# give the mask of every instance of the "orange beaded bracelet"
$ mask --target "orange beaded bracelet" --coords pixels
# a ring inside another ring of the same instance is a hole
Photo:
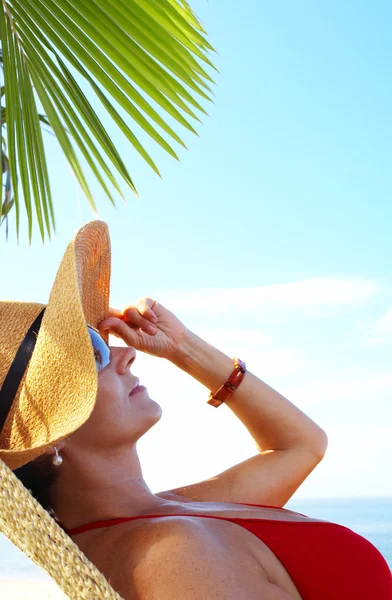
[[[237,357],[233,359],[234,369],[229,378],[215,393],[210,393],[207,403],[214,407],[218,407],[229,398],[239,386],[243,379],[246,372],[246,364]]]

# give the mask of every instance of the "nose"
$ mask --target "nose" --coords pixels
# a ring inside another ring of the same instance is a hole
[[[116,370],[119,374],[123,374],[130,369],[131,365],[135,361],[136,357],[136,350],[132,347],[111,347],[111,353],[115,360]]]

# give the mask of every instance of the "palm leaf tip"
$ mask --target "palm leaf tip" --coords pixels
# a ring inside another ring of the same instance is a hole
[[[29,237],[31,241],[33,221],[38,224],[42,240],[56,229],[42,132],[48,127],[57,140],[93,211],[96,206],[78,157],[81,152],[108,199],[115,204],[107,180],[125,201],[117,180],[121,177],[138,199],[139,195],[126,165],[94,109],[89,96],[82,91],[79,81],[84,80],[101,103],[103,110],[119,128],[138,153],[161,179],[160,170],[124,119],[129,118],[146,134],[175,159],[180,160],[172,145],[174,141],[187,149],[177,127],[200,136],[188,119],[201,124],[199,114],[209,116],[200,99],[213,102],[214,93],[206,83],[212,81],[206,66],[218,71],[208,55],[215,50],[209,42],[204,29],[187,0],[107,0],[103,3],[96,0],[44,0],[3,0],[0,18],[1,48],[0,59],[4,64],[4,84],[0,89],[0,97],[6,97],[1,113],[5,134],[3,157],[7,153],[7,170],[8,184],[0,201],[0,222],[8,218],[11,209],[15,209],[17,234],[19,238],[19,216],[22,199],[27,216]],[[125,118],[116,110],[115,104],[124,111]],[[37,112],[40,104],[45,114]]]

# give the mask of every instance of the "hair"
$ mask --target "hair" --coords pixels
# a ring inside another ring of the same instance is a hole
[[[52,462],[52,456],[44,454],[13,471],[16,476],[29,491],[31,494],[52,517],[56,518],[53,510],[50,505],[49,498],[49,491],[51,486],[57,478],[58,468]]]

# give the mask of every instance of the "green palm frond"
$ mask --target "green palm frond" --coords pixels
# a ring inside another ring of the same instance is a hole
[[[28,220],[30,241],[34,219],[38,222],[42,239],[54,229],[54,212],[42,133],[42,124],[48,125],[56,137],[91,206],[96,206],[78,157],[82,154],[111,203],[115,202],[107,182],[123,197],[117,178],[118,174],[136,194],[135,185],[111,138],[82,88],[86,82],[105,110],[135,149],[159,176],[159,170],[155,163],[119,111],[118,106],[166,152],[178,160],[172,142],[186,146],[167,119],[196,134],[194,126],[205,112],[200,100],[211,100],[211,78],[207,71],[215,66],[208,57],[213,49],[207,40],[204,29],[185,0],[83,0],[3,0],[0,13],[1,61],[3,66],[4,84],[0,91],[5,100],[1,113],[6,138],[2,145],[2,168],[6,179],[0,204],[0,223],[6,218],[11,207],[15,207],[17,232],[19,228],[20,202],[22,197]],[[42,107],[45,114],[38,113],[37,101]]]
[[[6,236],[8,239],[8,215],[14,204],[14,199],[12,195],[10,171],[8,158],[6,154],[5,141],[4,136],[2,139],[2,151],[1,155],[2,175],[6,174],[5,175],[4,194],[4,203],[1,197],[0,202],[0,227],[5,220],[6,223]]]

